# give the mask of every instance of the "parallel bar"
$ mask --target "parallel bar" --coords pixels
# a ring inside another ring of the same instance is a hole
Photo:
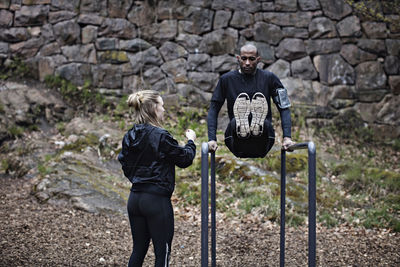
[[[285,209],[286,181],[286,152],[283,150],[281,150],[281,201],[280,232],[280,267],[284,267],[285,261]]]
[[[308,267],[315,267],[316,261],[316,211],[317,209],[316,204],[316,193],[317,189],[316,180],[316,151],[315,146],[313,142],[306,142],[302,143],[298,143],[293,145],[288,148],[288,152],[300,149],[308,149]],[[282,149],[281,156],[281,225],[280,248],[280,267],[285,267],[285,213],[286,191],[286,152]]]
[[[211,163],[210,161],[211,169],[211,188],[210,186],[211,194],[211,265],[212,267],[216,267],[216,189],[215,168],[215,152],[211,153]]]
[[[201,165],[201,180],[202,178],[201,185],[201,267],[208,267],[208,146],[207,142],[202,144]]]
[[[309,230],[308,228],[309,234],[309,240],[308,259],[309,267],[316,267],[316,150],[315,146],[313,142],[308,142],[308,160],[309,182]]]
[[[308,263],[309,267],[316,267],[316,149],[313,142],[305,142],[303,143],[298,143],[289,147],[288,152],[300,149],[308,149],[309,192],[309,232]],[[208,160],[208,143],[202,143],[201,168],[202,183],[201,188],[201,231],[201,267],[208,267],[208,181],[208,169],[209,165]],[[285,263],[285,213],[286,191],[286,151],[282,150],[281,153],[281,220],[280,243],[280,267],[284,267]],[[216,205],[215,168],[215,153],[211,153],[211,239],[211,259],[212,267],[216,266]]]

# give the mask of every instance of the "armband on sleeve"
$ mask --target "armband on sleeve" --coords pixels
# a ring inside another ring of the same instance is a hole
[[[278,108],[284,109],[289,108],[291,105],[287,92],[286,88],[278,88],[276,91],[277,95],[273,97],[274,103],[278,105],[280,107]]]

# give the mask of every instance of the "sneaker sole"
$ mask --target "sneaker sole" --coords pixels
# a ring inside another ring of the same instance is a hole
[[[268,105],[266,100],[263,94],[259,93],[256,93],[253,97],[252,101],[251,102],[251,107],[252,119],[250,129],[253,136],[257,136],[262,135],[263,131],[264,122],[266,118],[268,111]]]
[[[236,122],[236,130],[238,137],[245,138],[249,136],[250,134],[249,118],[250,110],[250,100],[249,96],[245,93],[241,93],[237,98],[234,104],[234,105],[233,109]]]

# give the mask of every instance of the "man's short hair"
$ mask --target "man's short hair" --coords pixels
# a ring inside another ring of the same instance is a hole
[[[244,50],[255,50],[256,52],[257,57],[259,54],[258,55],[258,50],[256,46],[257,45],[255,45],[252,43],[248,43],[244,45],[240,48],[239,53],[240,55],[243,49]]]

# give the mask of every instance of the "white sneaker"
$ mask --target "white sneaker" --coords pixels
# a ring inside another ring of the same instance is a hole
[[[243,138],[247,138],[250,134],[249,120],[250,108],[250,98],[247,93],[240,93],[235,101],[233,108],[234,115],[236,122],[236,130],[238,137]]]
[[[250,129],[253,136],[257,136],[262,135],[263,131],[264,122],[266,118],[268,111],[268,105],[264,95],[258,92],[254,94],[254,95],[251,102],[251,109],[252,117]]]

